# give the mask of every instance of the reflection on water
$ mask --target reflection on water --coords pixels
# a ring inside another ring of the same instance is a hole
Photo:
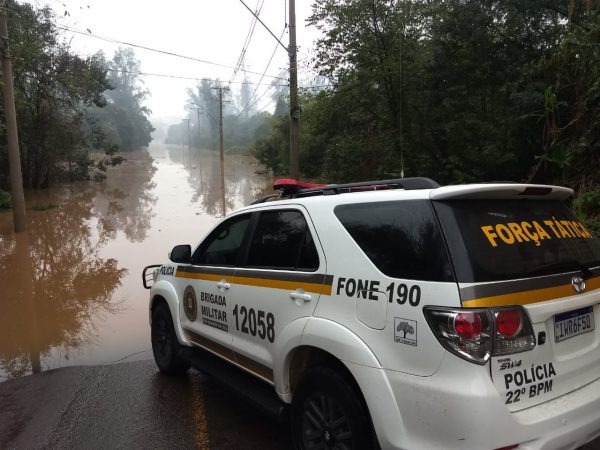
[[[205,213],[215,216],[222,216],[222,197],[220,181],[220,161],[218,152],[184,148],[177,146],[168,146],[169,159],[183,165],[187,174],[187,181],[194,191],[191,199],[192,203],[200,203]],[[230,213],[236,209],[249,204],[256,199],[259,193],[263,192],[268,184],[264,175],[257,173],[260,166],[251,162],[248,157],[237,155],[227,155],[225,162],[225,192],[226,214]]]
[[[29,239],[23,234],[16,236],[3,234],[3,240],[10,244],[10,249],[0,255],[0,285],[3,291],[0,306],[0,373],[8,378],[42,370],[51,363],[43,363],[52,351],[68,361],[72,349],[93,341],[96,334],[94,318],[100,315],[118,312],[120,305],[111,296],[127,270],[119,267],[116,259],[99,257],[98,251],[105,238],[93,239],[89,223],[92,213],[93,192],[84,190],[65,195],[61,200],[58,208],[51,211],[29,211]]]
[[[216,222],[222,214],[219,159],[217,153],[177,147],[169,148],[156,144],[149,151],[131,154],[122,166],[111,169],[107,180],[101,183],[83,183],[27,193],[29,230],[27,235],[15,236],[12,232],[12,214],[0,211],[0,380],[67,365],[82,364],[102,364],[128,359],[151,358],[147,306],[149,292],[142,288],[140,274],[144,266],[165,261],[167,252],[177,243],[195,244]],[[225,159],[226,208],[228,212],[252,202],[268,183],[264,176],[255,174],[258,168],[247,157],[233,156]],[[59,206],[48,210],[35,210],[51,204]]]
[[[134,242],[142,242],[151,226],[152,208],[158,199],[153,191],[157,184],[151,179],[157,169],[152,164],[152,159],[148,153],[140,153],[131,158],[124,167],[119,168],[118,176],[111,177],[109,184],[104,183],[99,186],[94,202],[94,213],[101,228],[100,233],[110,239],[114,239],[118,230],[122,231],[128,239]]]

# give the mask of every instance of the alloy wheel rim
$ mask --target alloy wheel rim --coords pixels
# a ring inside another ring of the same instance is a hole
[[[353,437],[350,427],[349,419],[339,403],[335,398],[322,392],[317,392],[310,396],[305,402],[305,407],[302,422],[302,437],[305,448],[312,450],[317,450],[321,449],[326,450],[334,449],[338,450],[351,450]]]
[[[166,321],[163,319],[158,319],[156,327],[153,334],[157,354],[163,358],[166,358],[168,355],[170,344],[170,336],[168,330]]]

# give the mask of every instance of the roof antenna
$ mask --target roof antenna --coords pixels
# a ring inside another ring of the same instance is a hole
[[[403,49],[404,29],[405,25],[403,22],[402,26],[402,30],[400,34],[400,40],[399,44],[400,50],[400,62],[399,73],[400,79],[399,88],[400,92],[399,99],[399,132],[400,146],[401,168],[401,178],[404,178],[403,146],[403,122],[402,99],[403,75]]]
[[[400,148],[401,164],[401,173],[400,173],[402,180],[404,177],[404,165],[403,160],[402,147]]]

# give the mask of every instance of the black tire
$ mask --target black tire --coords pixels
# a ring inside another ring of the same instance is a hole
[[[161,372],[170,375],[179,375],[184,374],[188,370],[190,366],[179,359],[178,352],[180,347],[175,333],[171,314],[168,305],[164,303],[159,303],[155,308],[152,315],[151,336],[151,340],[153,353],[156,364]]]
[[[357,394],[345,378],[334,370],[328,367],[317,367],[308,370],[300,382],[294,395],[291,407],[291,424],[294,447],[298,450],[328,449],[345,450],[367,450],[373,448],[369,416]]]

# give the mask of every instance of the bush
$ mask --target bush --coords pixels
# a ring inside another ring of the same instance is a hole
[[[600,188],[583,194],[574,200],[573,205],[574,210],[580,220],[589,228],[591,233],[600,238]]]
[[[8,192],[0,190],[0,209],[10,209],[12,205],[11,196],[12,195]]]

